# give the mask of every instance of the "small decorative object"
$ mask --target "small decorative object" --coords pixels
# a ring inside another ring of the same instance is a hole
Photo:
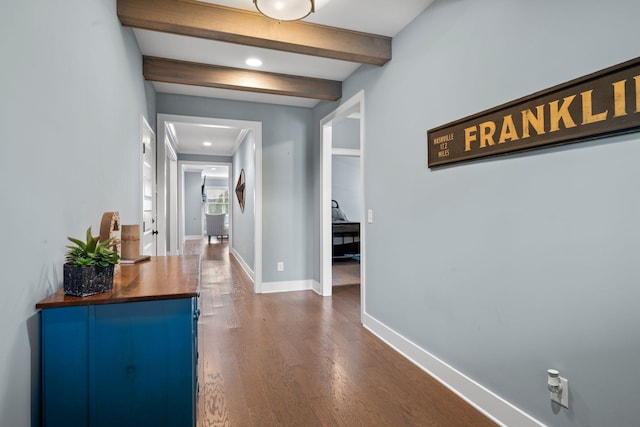
[[[69,245],[64,266],[64,294],[75,296],[87,296],[112,291],[113,285],[114,265],[118,263],[119,255],[111,249],[113,242],[110,238],[101,243],[98,237],[92,237],[90,226],[86,234],[86,241],[73,238],[67,238],[75,245]]]
[[[134,260],[138,258],[140,254],[140,228],[138,224],[132,225],[123,225],[122,230],[121,241],[122,239],[121,247],[122,251],[121,256],[123,260]]]
[[[105,212],[102,217],[100,232],[100,242],[104,242],[110,239],[111,241],[111,245],[110,249],[122,257],[121,248],[121,230],[119,212],[115,211],[116,212]],[[120,265],[116,264],[114,267],[114,273],[117,274],[120,270]]]
[[[237,196],[240,207],[242,212],[244,212],[245,202],[245,191],[246,187],[245,178],[245,173],[244,169],[242,169],[236,185],[235,192]]]
[[[150,255],[140,255],[140,227],[137,223],[132,225],[122,225],[121,240],[121,255],[120,264],[133,264],[150,259]]]

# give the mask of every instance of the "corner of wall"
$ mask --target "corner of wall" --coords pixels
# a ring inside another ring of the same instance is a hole
[[[230,248],[230,254],[237,260],[240,265],[245,274],[246,274],[253,284],[254,282],[255,284],[255,274],[254,272],[249,266],[246,262],[234,248]]]

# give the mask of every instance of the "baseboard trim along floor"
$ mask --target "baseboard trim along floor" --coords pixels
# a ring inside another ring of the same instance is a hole
[[[298,291],[313,290],[313,280],[301,280],[299,281],[290,281],[268,282],[262,282],[262,293],[268,293],[287,292]]]
[[[545,425],[489,390],[404,337],[366,313],[362,313],[363,326],[413,363],[425,371],[482,413],[495,422],[503,426],[538,427]]]
[[[246,274],[251,281],[255,283],[255,276],[254,272],[240,255],[237,251],[231,248],[230,248],[229,252],[236,260],[240,265],[245,274]]]

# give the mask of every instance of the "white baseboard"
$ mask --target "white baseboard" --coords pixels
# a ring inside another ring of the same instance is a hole
[[[319,295],[323,296],[322,291],[322,286],[319,281],[313,280],[312,283],[312,290]]]
[[[255,282],[255,274],[254,272],[245,261],[238,253],[235,249],[231,248],[230,249],[230,254],[238,261],[242,268],[245,273],[254,284]]]
[[[186,240],[200,240],[204,237],[201,235],[188,235],[183,238]]]
[[[262,282],[262,293],[270,293],[285,292],[313,290],[313,280],[301,280],[299,281],[292,281],[270,282]]]
[[[492,420],[502,426],[537,427],[545,425],[529,415],[441,360],[380,322],[366,313],[362,313],[363,326],[374,334],[413,363],[422,369]]]

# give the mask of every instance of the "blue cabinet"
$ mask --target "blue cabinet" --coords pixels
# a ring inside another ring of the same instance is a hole
[[[42,419],[44,427],[71,426],[129,426],[180,427],[195,426],[195,407],[197,395],[197,297],[48,308],[41,311],[42,403]]]

